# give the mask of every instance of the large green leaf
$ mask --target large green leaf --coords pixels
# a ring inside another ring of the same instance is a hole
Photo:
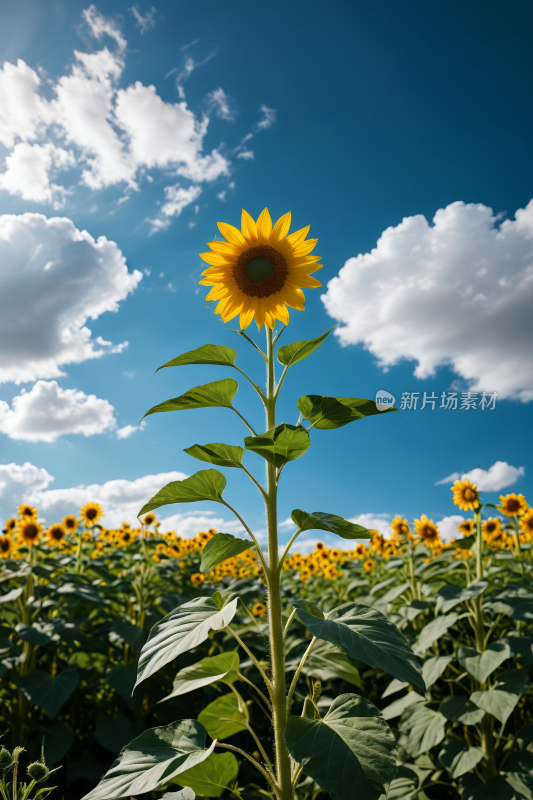
[[[527,674],[524,670],[514,669],[506,672],[502,674],[499,681],[488,691],[478,691],[473,693],[471,697],[472,702],[479,707],[496,718],[504,725],[520,699],[520,698],[527,684]]]
[[[501,641],[492,643],[482,654],[470,647],[460,647],[457,652],[457,657],[459,662],[464,669],[481,683],[484,683],[488,677],[502,662],[511,657],[511,651],[509,645]]]
[[[513,653],[518,653],[533,663],[533,637],[522,637],[511,632],[507,635],[506,640],[509,644]]]
[[[477,746],[469,747],[466,742],[453,738],[449,738],[444,744],[442,749],[439,754],[439,758],[453,780],[457,778],[473,769],[482,759],[484,755],[483,749]]]
[[[437,610],[441,610],[445,614],[458,604],[465,601],[473,599],[477,597],[484,592],[488,585],[487,581],[479,580],[464,588],[454,584],[446,584],[441,588],[437,594]]]
[[[186,667],[179,671],[174,679],[172,692],[160,702],[182,695],[222,680],[226,683],[232,683],[236,680],[239,667],[239,659],[237,651],[228,651],[212,657],[207,657],[193,665]]]
[[[197,597],[174,610],[153,626],[148,639],[141,651],[139,660],[136,686],[163,666],[185,652],[197,646],[208,638],[210,631],[222,630],[235,616],[238,597],[232,600],[220,610],[211,598]]]
[[[197,459],[202,461],[215,464],[219,466],[236,468],[241,466],[244,450],[243,448],[222,443],[208,443],[210,444],[200,445],[196,444],[183,450],[188,454]]]
[[[507,776],[501,775],[484,783],[480,779],[475,773],[467,773],[462,776],[459,782],[461,800],[522,800],[523,794],[521,793],[517,795],[513,787],[508,780]],[[530,800],[530,796],[526,794],[525,797]]]
[[[322,343],[327,337],[335,325],[326,332],[312,340],[304,340],[291,343],[280,347],[277,352],[277,358],[280,364],[287,366],[292,366],[310,356]]]
[[[38,646],[42,646],[46,645],[52,641],[52,635],[54,632],[54,628],[37,622],[30,625],[20,622],[15,626],[15,630],[19,638]]]
[[[167,783],[178,775],[207,759],[214,749],[215,743],[209,748],[205,748],[206,731],[203,725],[195,720],[180,720],[164,727],[158,727],[147,730],[123,748],[119,756],[97,786],[82,800],[111,800],[149,792]]]
[[[140,651],[145,640],[146,636],[145,631],[140,627],[130,622],[126,619],[116,618],[112,623],[109,630],[114,633],[134,650],[136,651]]]
[[[60,709],[76,689],[79,683],[79,673],[74,667],[68,667],[54,676],[36,668],[21,678],[20,685],[23,691],[38,707],[43,709],[49,718],[54,719]]]
[[[211,344],[207,344],[195,349],[187,352],[175,358],[161,366],[155,371],[168,367],[199,364],[204,365],[212,365],[233,366],[236,358],[237,352],[230,347]]]
[[[212,753],[210,757],[198,765],[181,774],[174,780],[178,785],[192,788],[196,794],[207,797],[220,797],[226,788],[232,787],[238,775],[239,763],[232,752],[224,752],[220,754]]]
[[[274,428],[258,436],[249,436],[244,439],[245,448],[261,456],[270,463],[279,468],[288,462],[299,458],[307,451],[311,444],[307,430],[301,426],[295,426],[282,423]]]
[[[164,487],[144,505],[138,515],[140,517],[146,513],[167,504],[202,501],[207,500],[217,502],[222,502],[222,495],[226,485],[225,475],[214,469],[200,471],[181,481],[172,481]]]
[[[427,690],[441,677],[447,667],[453,659],[453,656],[437,656],[427,659],[424,663],[422,669],[422,674]]]
[[[388,788],[396,773],[396,748],[393,734],[377,708],[365,698],[352,694],[343,694],[335,699],[323,720],[314,720],[293,716],[289,718],[285,734],[285,738],[289,752],[296,761],[303,766],[304,771],[325,791],[329,792],[338,800],[377,800],[382,793],[387,793]]]
[[[333,429],[341,427],[349,423],[369,416],[388,413],[397,410],[394,406],[383,411],[378,410],[375,401],[363,398],[337,397],[311,395],[300,398],[297,403],[297,407],[304,419],[308,420],[313,426],[319,429]]]
[[[498,594],[488,603],[484,607],[498,614],[503,613],[514,619],[529,621],[533,620],[533,594],[519,586],[517,589],[508,589]]]
[[[416,757],[428,751],[443,740],[445,735],[446,718],[439,712],[433,710],[424,704],[417,703],[408,707],[403,713],[399,725],[399,730],[403,737],[402,743],[407,751],[412,757]]]
[[[416,692],[413,691],[394,701],[388,706],[381,710],[384,719],[389,720],[400,716],[407,707],[419,702],[425,702],[425,698]]]
[[[253,542],[240,539],[230,534],[224,533],[217,533],[213,538],[208,541],[203,550],[200,567],[200,571],[204,573],[212,569],[223,562],[244,552],[253,546]]]
[[[230,693],[221,696],[204,708],[200,713],[198,717],[199,721],[203,724],[212,738],[222,740],[226,739],[242,730],[246,730],[247,717],[245,705],[242,710],[239,707],[239,702],[235,694]]]
[[[353,658],[374,667],[379,667],[400,680],[408,681],[425,691],[425,685],[421,675],[421,667],[418,660],[400,632],[382,613],[371,607],[352,602],[343,605],[327,613],[324,620],[299,607],[296,615],[314,636],[332,643]]]
[[[168,400],[153,407],[144,415],[143,419],[151,414],[174,411],[178,411],[212,407],[221,407],[232,408],[232,401],[238,389],[238,382],[231,378],[227,378],[219,381],[211,382],[207,384],[192,388],[182,395]]]
[[[371,538],[372,534],[364,527],[350,522],[338,516],[324,512],[307,512],[296,508],[290,515],[293,521],[301,531],[312,530],[323,530],[340,536],[345,539],[360,539]]]
[[[439,707],[439,711],[449,720],[459,722],[465,725],[474,725],[479,723],[483,717],[485,712],[477,706],[466,697],[460,696],[447,698]]]
[[[45,761],[49,765],[54,765],[61,761],[72,746],[74,739],[74,731],[70,726],[60,723],[56,723],[53,727],[48,728],[44,731],[43,740]]]
[[[311,677],[318,678],[323,681],[339,679],[361,688],[361,682],[359,672],[357,668],[350,658],[343,652],[331,647],[329,643],[321,642],[316,645],[307,659],[302,670],[303,674]]]
[[[447,631],[458,619],[458,615],[453,612],[445,616],[437,617],[425,626],[419,635],[416,645],[414,649],[417,654],[422,654],[435,642],[443,636]]]

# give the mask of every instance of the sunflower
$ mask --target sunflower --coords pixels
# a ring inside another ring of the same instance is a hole
[[[363,565],[363,569],[368,573],[375,567],[375,563],[373,560],[369,559],[370,560],[365,561]]]
[[[24,518],[28,518],[35,519],[39,516],[36,508],[27,504],[23,504],[18,507],[18,513],[19,517]]]
[[[54,543],[58,543],[62,541],[66,536],[66,532],[64,526],[58,523],[51,525],[46,534],[50,541]]]
[[[150,512],[151,513],[146,514],[144,518],[143,519],[143,524],[147,527],[151,526],[156,520],[156,516],[155,514]]]
[[[455,481],[451,489],[454,494],[453,501],[462,511],[473,510],[479,507],[479,494],[476,486],[466,478]]]
[[[25,517],[17,524],[17,532],[20,539],[27,545],[32,546],[38,542],[43,527],[31,517]]]
[[[401,518],[400,516],[396,516],[391,523],[391,527],[394,535],[399,536],[409,536],[410,532],[410,528],[409,524],[407,520]]]
[[[9,534],[15,531],[17,526],[18,520],[13,517],[8,519],[5,523],[4,527],[3,532]]]
[[[11,554],[14,548],[14,543],[9,535],[0,535],[0,557],[8,558]]]
[[[103,516],[104,512],[102,508],[99,504],[92,502],[87,502],[80,510],[80,517],[84,520],[86,524],[91,525],[95,523]]]
[[[252,610],[252,614],[255,616],[265,616],[267,612],[267,608],[265,604],[260,602],[258,602],[253,605]]]
[[[483,539],[486,541],[491,541],[497,538],[501,535],[501,523],[499,518],[490,518],[483,522],[482,527]]]
[[[62,520],[62,524],[67,531],[71,533],[75,533],[78,528],[78,519],[73,515],[68,515]]]
[[[354,553],[356,558],[360,559],[365,557],[367,550],[366,546],[362,543],[358,543],[355,548]]]
[[[514,493],[504,496],[500,496],[500,505],[498,510],[506,516],[510,517],[523,515],[528,509],[528,504],[525,498],[522,494],[517,495]]]
[[[303,311],[305,299],[302,288],[316,288],[322,285],[309,274],[323,267],[318,262],[321,257],[309,255],[317,243],[316,239],[306,239],[310,225],[287,236],[291,220],[290,212],[284,215],[274,225],[266,207],[255,222],[246,211],[242,211],[241,230],[225,223],[218,223],[218,227],[226,241],[216,240],[207,244],[213,252],[201,253],[200,257],[211,266],[203,272],[200,284],[212,287],[205,300],[219,301],[214,311],[226,322],[240,314],[240,330],[247,328],[254,318],[259,330],[265,325],[273,330],[278,319],[284,326],[290,322],[287,306]]]
[[[527,535],[533,536],[533,508],[528,508],[526,512],[522,515],[519,523],[521,530]]]
[[[475,527],[473,519],[467,519],[460,523],[457,527],[458,529],[465,537],[474,533]]]
[[[199,573],[194,573],[190,579],[194,586],[200,585],[205,582],[205,577],[203,574]]]
[[[414,524],[417,535],[420,536],[424,543],[430,546],[436,545],[437,547],[440,542],[439,530],[433,521],[428,519],[426,515],[422,515],[420,519],[415,520]]]

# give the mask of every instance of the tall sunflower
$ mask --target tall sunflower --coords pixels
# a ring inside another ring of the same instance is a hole
[[[52,543],[57,544],[63,540],[66,535],[66,531],[63,525],[59,523],[54,523],[56,524],[51,525],[47,531],[46,534],[48,538]]]
[[[14,549],[14,543],[9,535],[0,534],[0,557],[8,558],[12,553]]]
[[[80,517],[84,520],[86,524],[91,525],[95,523],[103,516],[104,512],[102,507],[97,503],[91,502],[87,502],[80,510]]]
[[[428,519],[426,515],[422,515],[420,519],[416,519],[414,522],[416,532],[427,545],[432,546],[438,546],[440,543],[440,537],[438,528],[432,520]]]
[[[533,537],[533,508],[528,508],[526,512],[522,515],[519,524],[521,529],[526,536]],[[531,539],[528,540],[531,541]]]
[[[18,520],[14,517],[13,517],[6,520],[2,533],[10,534],[16,531]]]
[[[318,262],[321,257],[310,255],[318,239],[306,239],[310,225],[287,236],[292,218],[289,211],[273,225],[268,209],[264,208],[256,221],[243,209],[240,230],[229,224],[219,222],[218,227],[226,241],[215,240],[207,244],[213,252],[201,253],[200,257],[211,266],[203,272],[200,284],[212,287],[205,300],[219,301],[214,311],[225,323],[240,314],[240,329],[245,330],[254,318],[259,330],[265,325],[273,330],[278,319],[284,326],[289,323],[288,307],[304,311],[305,298],[301,288],[316,288],[323,285],[309,275],[322,267]]]
[[[521,494],[511,493],[504,496],[500,496],[500,505],[498,510],[506,516],[512,517],[513,516],[519,516],[525,513],[529,507],[526,498]]]
[[[20,517],[24,518],[28,518],[35,519],[39,516],[36,508],[28,504],[24,503],[18,507],[18,513]]]
[[[18,536],[21,542],[31,547],[39,541],[40,535],[43,529],[41,525],[36,520],[31,517],[24,517],[19,522],[17,528]]]
[[[62,521],[62,525],[68,532],[73,533],[77,532],[78,526],[78,519],[73,515],[67,515]]]
[[[400,517],[401,516],[396,516],[391,523],[391,527],[394,535],[401,536],[412,537],[409,524],[407,520]]]
[[[454,494],[453,502],[463,511],[469,510],[473,510],[479,507],[479,493],[476,486],[466,478],[455,481],[451,489]]]
[[[474,533],[475,529],[474,521],[471,519],[466,519],[457,526],[458,529],[465,537]]]

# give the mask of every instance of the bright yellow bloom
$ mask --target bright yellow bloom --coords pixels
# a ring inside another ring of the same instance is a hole
[[[514,493],[504,496],[500,496],[500,505],[498,510],[506,516],[510,517],[523,515],[528,509],[528,504],[525,498],[522,494],[517,495]]]
[[[309,255],[316,245],[317,239],[306,240],[310,225],[288,236],[291,219],[290,212],[284,215],[273,225],[268,209],[264,208],[256,223],[246,211],[242,211],[241,230],[225,223],[218,223],[218,227],[226,241],[216,240],[207,244],[213,252],[201,253],[200,257],[211,266],[203,272],[200,284],[212,287],[206,298],[218,302],[215,311],[225,323],[240,314],[240,329],[245,330],[255,318],[259,330],[265,325],[273,330],[278,319],[284,326],[290,322],[287,306],[303,311],[305,300],[302,288],[314,288],[322,286],[311,274],[322,267],[318,262],[321,257]]]
[[[409,537],[410,533],[410,527],[408,521],[404,519],[397,515],[391,522],[391,527],[394,535],[399,536],[404,536]]]
[[[252,608],[252,614],[255,616],[265,616],[267,612],[267,608],[265,604],[260,602],[254,604]]]
[[[27,504],[23,504],[18,507],[18,515],[23,518],[35,519],[39,516],[36,508]]]
[[[66,532],[64,527],[61,524],[57,523],[52,525],[51,525],[46,534],[48,538],[52,543],[56,544],[60,542],[65,538]]]
[[[473,556],[473,551],[469,549],[465,548],[456,548],[454,555],[455,559],[462,560],[466,560]]]
[[[426,515],[422,515],[420,519],[415,520],[414,524],[417,535],[420,536],[424,543],[430,546],[435,545],[440,541],[439,532],[437,527],[433,521],[428,519]]]
[[[463,511],[469,510],[473,510],[479,507],[479,494],[476,486],[466,478],[455,481],[451,489],[454,494],[453,502]]]
[[[32,517],[26,516],[17,524],[17,532],[20,540],[31,547],[39,541],[40,535],[43,529],[41,525],[35,521]]]
[[[471,519],[466,519],[461,523],[457,526],[459,531],[465,536],[471,535],[475,531],[474,521]]]
[[[73,515],[68,515],[62,520],[62,524],[66,530],[72,533],[76,532],[78,528],[78,519]]]
[[[366,546],[362,543],[358,543],[355,548],[353,552],[354,552],[354,557],[360,559],[364,558],[367,552],[367,550]]]
[[[143,524],[148,527],[152,525],[156,520],[156,515],[153,512],[147,513],[143,519]]]
[[[14,548],[14,544],[10,536],[2,534],[0,537],[0,557],[8,558],[13,552]]]
[[[519,523],[520,527],[525,535],[533,536],[533,508],[528,508],[526,512],[521,516]]]
[[[5,523],[3,531],[5,533],[10,534],[16,531],[18,520],[14,517],[8,519]]]
[[[490,518],[482,523],[482,531],[483,539],[488,542],[495,538],[498,538],[501,533],[501,521],[497,518]]]
[[[97,522],[103,516],[104,512],[102,508],[99,504],[92,502],[87,502],[80,510],[80,517],[84,520],[86,524],[91,525]]]
[[[195,586],[200,585],[205,582],[205,577],[202,573],[196,573],[191,576],[191,581]]]
[[[365,561],[363,565],[363,569],[368,573],[375,567],[375,563],[373,560],[369,559],[370,560]]]

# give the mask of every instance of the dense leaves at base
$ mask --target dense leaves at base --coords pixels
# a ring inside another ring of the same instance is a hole
[[[314,720],[292,716],[288,722],[285,738],[289,751],[293,758],[304,767],[305,773],[311,776],[323,790],[330,792],[338,800],[376,800],[386,791],[396,772],[396,749],[394,736],[377,708],[365,698],[351,694],[344,694],[335,699],[323,720]]]
[[[174,780],[178,785],[191,788],[195,793],[204,797],[220,797],[226,788],[231,787],[237,778],[239,764],[233,753],[225,752],[220,754],[212,753],[206,760],[194,767],[182,773]]]

